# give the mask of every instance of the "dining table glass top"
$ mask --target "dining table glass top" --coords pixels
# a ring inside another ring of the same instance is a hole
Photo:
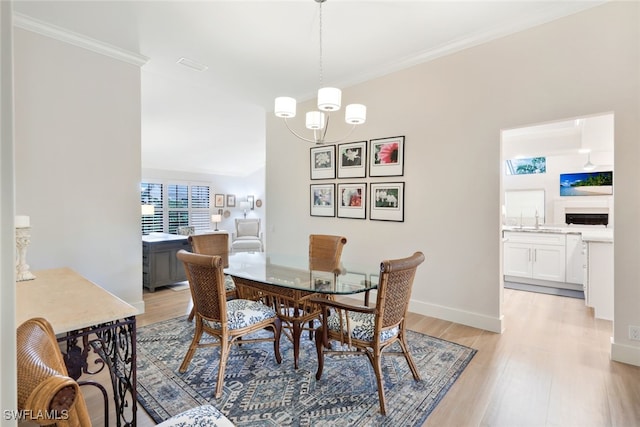
[[[379,275],[379,271],[372,268],[346,264],[337,272],[309,270],[308,257],[302,256],[271,254],[267,252],[240,252],[229,255],[229,267],[225,269],[225,273],[238,278],[245,279],[281,287],[324,294],[341,295],[355,294],[372,290],[377,288]]]

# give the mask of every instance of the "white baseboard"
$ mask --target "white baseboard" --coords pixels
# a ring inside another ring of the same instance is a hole
[[[504,330],[504,316],[498,318],[460,310],[438,305],[412,300],[409,305],[409,311],[423,315],[453,322],[501,334]]]
[[[612,341],[611,348],[611,360],[637,366],[640,366],[640,347],[618,344]]]

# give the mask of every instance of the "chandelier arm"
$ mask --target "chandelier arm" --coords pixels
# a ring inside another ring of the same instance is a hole
[[[328,141],[324,141],[321,143],[326,144],[332,144],[341,142],[345,140],[352,134],[355,129],[357,125],[355,124],[353,124],[351,128],[342,138],[334,140]]]
[[[327,112],[325,121],[324,130],[322,136],[320,140],[322,142],[324,141],[328,130],[329,125],[330,113],[328,113]]]
[[[284,121],[287,128],[290,132],[298,138],[307,142],[313,143],[317,143],[317,142],[314,138],[313,140],[311,139],[306,138],[300,135],[296,132],[290,127],[286,118],[284,118]]]

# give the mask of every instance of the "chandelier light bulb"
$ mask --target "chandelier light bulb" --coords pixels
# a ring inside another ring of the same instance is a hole
[[[275,105],[274,112],[277,117],[284,118],[292,118],[296,116],[296,99],[289,97],[277,97],[275,100]]]
[[[345,119],[346,123],[356,125],[365,123],[366,119],[366,106],[362,104],[348,104],[345,110]]]
[[[337,88],[329,87],[325,87],[318,90],[317,103],[318,109],[322,111],[336,111],[340,109],[341,105],[341,90]]]
[[[306,112],[306,127],[311,130],[316,130],[323,129],[325,124],[325,116],[323,112],[317,111]]]

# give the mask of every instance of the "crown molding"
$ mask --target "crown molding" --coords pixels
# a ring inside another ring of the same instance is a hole
[[[148,62],[149,58],[144,56],[83,35],[28,16],[14,11],[13,16],[13,24],[15,27],[30,31],[73,45],[122,61],[141,67]]]

